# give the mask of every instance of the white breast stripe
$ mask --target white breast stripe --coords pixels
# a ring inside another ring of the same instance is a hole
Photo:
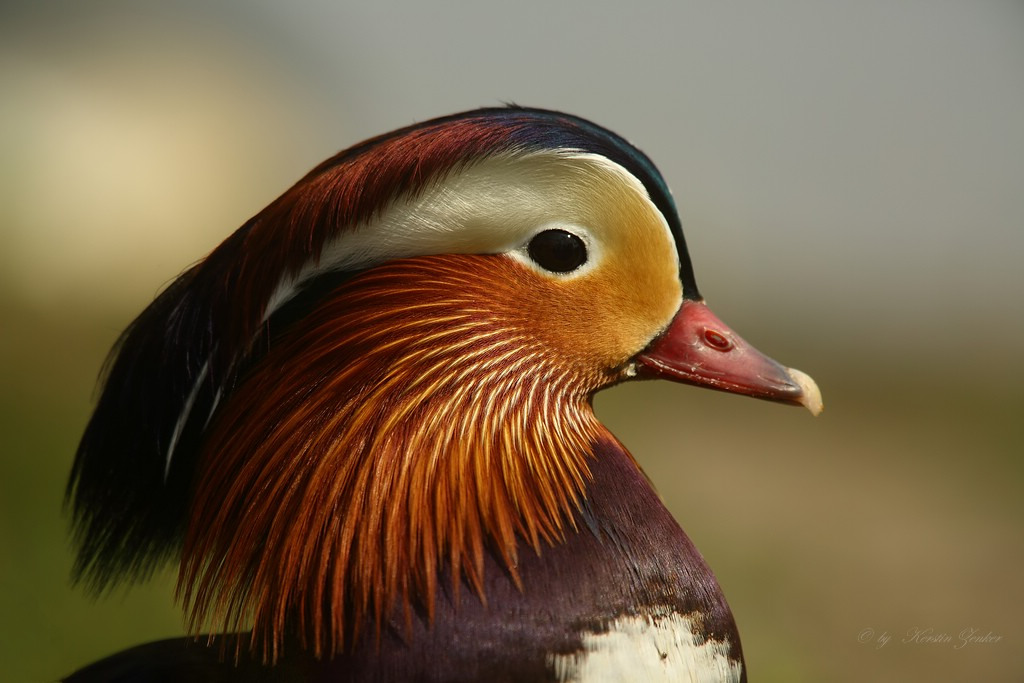
[[[667,612],[663,616],[651,615],[618,618],[611,623],[607,632],[583,634],[584,650],[576,653],[549,656],[549,664],[562,683],[622,682],[641,681],[647,682],[739,683],[742,673],[742,664],[728,657],[729,643],[711,640],[700,643],[690,619],[685,616]]]

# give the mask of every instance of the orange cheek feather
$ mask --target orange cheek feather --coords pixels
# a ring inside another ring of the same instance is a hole
[[[353,626],[372,616],[378,627],[397,604],[410,620],[414,603],[432,611],[439,567],[448,563],[455,583],[464,578],[481,598],[484,548],[493,548],[516,580],[517,537],[536,548],[563,538],[590,477],[587,461],[597,438],[612,438],[591,413],[590,394],[618,378],[615,366],[628,358],[620,343],[651,325],[643,322],[621,328],[603,323],[612,309],[646,296],[644,287],[615,289],[603,279],[554,281],[501,255],[423,257],[388,263],[348,280],[277,337],[214,417],[200,461],[178,585],[195,629],[210,624],[232,629],[254,623],[253,642],[270,661],[278,657],[285,631],[296,623],[300,642],[319,654],[334,653],[358,636]]]

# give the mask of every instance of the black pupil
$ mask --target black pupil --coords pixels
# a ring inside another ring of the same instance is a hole
[[[587,254],[586,248],[582,240],[577,236],[564,230],[550,229],[539,233],[532,238],[528,246],[529,256],[539,265],[549,271],[560,273],[571,272],[586,262]]]

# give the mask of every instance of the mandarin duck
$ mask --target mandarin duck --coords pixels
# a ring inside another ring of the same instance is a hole
[[[812,379],[759,353],[716,317],[699,294],[674,201],[653,162],[623,138],[581,118],[552,111],[509,107],[472,111],[421,123],[359,143],[318,166],[164,290],[124,332],[111,354],[103,390],[76,454],[67,493],[77,547],[76,576],[98,589],[146,576],[168,560],[179,564],[178,594],[192,632],[215,634],[142,644],[77,671],[67,681],[438,681],[747,680],[737,626],[713,574],[623,445],[593,415],[594,392],[631,379],[662,378],[821,410],[820,394]]]

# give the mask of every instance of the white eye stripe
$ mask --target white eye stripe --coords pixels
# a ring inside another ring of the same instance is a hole
[[[294,275],[281,280],[265,309],[265,319],[286,302],[311,278],[327,270],[360,270],[395,258],[446,253],[510,253],[525,246],[537,232],[564,223],[588,245],[588,263],[597,263],[600,255],[592,232],[578,223],[587,212],[587,200],[603,182],[627,185],[647,202],[651,202],[638,179],[607,158],[593,154],[550,150],[541,152],[495,155],[449,175],[413,197],[399,199],[373,221],[344,231]],[[577,276],[590,270],[582,268],[567,275]]]

